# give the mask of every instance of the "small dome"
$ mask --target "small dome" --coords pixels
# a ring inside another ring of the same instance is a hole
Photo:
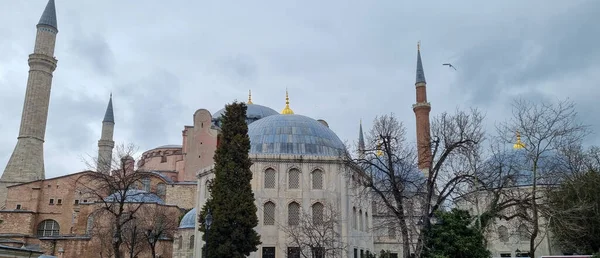
[[[260,105],[254,104],[246,104],[247,106],[247,112],[246,117],[253,120],[260,119],[268,116],[280,114],[278,112],[268,107]],[[218,121],[225,113],[225,108],[219,110],[213,114],[213,119],[217,119]]]
[[[196,208],[194,208],[185,214],[180,223],[179,228],[182,229],[195,228],[195,224],[197,215]]]
[[[151,203],[164,204],[163,200],[155,194],[140,190],[136,189],[130,189],[125,192],[125,202],[132,203]],[[120,201],[123,196],[118,192],[112,194],[105,198],[105,202],[116,202]]]
[[[345,146],[335,133],[326,126],[314,119],[305,116],[288,114],[289,115],[272,115],[259,120],[253,123],[248,126],[248,133],[251,143],[250,154],[281,154],[300,155],[323,156],[339,156],[341,151],[345,150]]]

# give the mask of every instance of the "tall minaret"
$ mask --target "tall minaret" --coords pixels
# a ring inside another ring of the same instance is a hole
[[[28,62],[30,67],[26,90],[18,141],[0,180],[0,204],[4,204],[6,196],[6,186],[45,178],[43,153],[43,149],[53,73],[57,66],[57,61],[54,54],[56,36],[58,32],[55,5],[54,0],[49,0],[37,26],[37,31],[34,50],[29,56]]]
[[[102,124],[102,128],[101,137],[98,143],[97,172],[109,173],[110,171],[113,159],[112,156],[112,152],[115,144],[113,140],[114,126],[115,125],[114,118],[112,99],[112,94],[111,94]]]
[[[363,159],[365,156],[366,149],[365,148],[364,136],[363,132],[362,123],[362,118],[360,121],[359,128],[359,132],[358,147],[358,151],[359,159]]]
[[[428,174],[432,155],[431,150],[430,122],[429,117],[431,106],[429,102],[427,102],[426,83],[424,72],[421,59],[420,46],[420,41],[417,45],[418,50],[417,55],[416,84],[415,82],[416,92],[416,102],[413,106],[413,110],[415,114],[416,118],[417,152],[418,150],[418,167],[423,173]]]

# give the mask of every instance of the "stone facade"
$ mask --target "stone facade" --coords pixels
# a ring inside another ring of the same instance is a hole
[[[368,198],[361,194],[360,190],[353,188],[352,178],[348,176],[353,173],[336,158],[332,158],[283,155],[270,156],[266,155],[251,155],[253,177],[251,182],[258,209],[259,226],[256,228],[261,237],[262,244],[257,252],[251,254],[250,257],[262,257],[263,248],[275,248],[275,257],[287,257],[287,247],[292,246],[285,231],[289,229],[288,221],[289,217],[288,207],[293,203],[299,204],[301,212],[309,214],[316,203],[331,207],[342,216],[339,219],[341,227],[340,232],[340,240],[346,248],[344,257],[351,257],[355,251],[363,254],[375,252],[371,227],[372,218]],[[207,184],[213,177],[212,170],[210,166],[199,173],[198,186],[198,211],[202,208],[210,194],[207,189]],[[298,187],[290,186],[288,174],[293,170],[300,172]],[[265,220],[265,207],[274,204],[275,209],[274,223]],[[274,186],[271,184],[265,176],[269,169],[276,173]],[[204,245],[201,232],[197,231],[195,246],[200,247]],[[196,248],[194,257],[202,257],[202,248]],[[315,172],[322,173],[318,184],[313,177]]]
[[[195,207],[196,200],[197,196],[196,191],[197,193],[197,184],[193,183],[189,183],[185,182],[186,183],[177,183],[169,184],[167,187],[165,202],[171,205],[175,205],[183,209],[189,210]]]

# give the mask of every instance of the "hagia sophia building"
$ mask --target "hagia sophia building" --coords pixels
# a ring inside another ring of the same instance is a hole
[[[252,102],[250,94],[247,103],[247,121],[251,147],[249,155],[253,163],[251,169],[254,175],[251,182],[258,209],[259,224],[256,229],[260,235],[262,243],[250,258],[296,257],[297,248],[289,243],[284,228],[298,224],[302,212],[322,217],[328,206],[340,211],[340,238],[346,246],[343,257],[361,257],[384,250],[390,250],[394,257],[402,257],[399,235],[394,227],[386,225],[384,230],[376,230],[379,221],[382,217],[367,195],[362,195],[352,186],[351,169],[342,162],[340,152],[345,150],[344,144],[330,128],[325,120],[317,120],[294,112],[286,91],[285,105],[281,111]],[[93,232],[100,220],[96,215],[99,199],[79,191],[76,183],[84,173],[106,173],[109,168],[99,165],[96,171],[83,171],[53,178],[45,178],[43,148],[45,136],[53,73],[58,64],[54,51],[58,27],[54,0],[49,0],[38,23],[33,53],[29,57],[29,73],[20,128],[15,148],[0,179],[0,252],[4,248],[29,250],[59,257],[97,257],[103,249],[101,241],[95,239]],[[210,195],[206,185],[213,176],[213,156],[216,149],[223,109],[213,112],[199,108],[193,115],[193,122],[183,127],[181,143],[176,145],[164,145],[145,151],[136,162],[136,171],[150,172],[134,190],[141,194],[126,201],[172,210],[180,226],[174,235],[159,239],[157,254],[161,257],[202,257],[202,234],[198,229],[198,213]],[[416,102],[413,106],[417,122],[417,143],[429,140],[429,114],[431,107],[426,96],[426,84],[420,50],[417,51]],[[112,95],[101,124],[102,130],[98,143],[98,159],[112,159],[114,147],[113,134],[118,134],[118,117],[114,117]],[[425,156],[419,157],[419,168],[426,169],[427,151],[418,151]],[[359,145],[365,146],[361,125],[359,131]]]

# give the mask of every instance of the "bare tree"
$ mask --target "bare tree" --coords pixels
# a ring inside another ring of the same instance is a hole
[[[345,257],[346,245],[341,236],[341,215],[338,209],[330,205],[322,206],[317,207],[313,207],[312,214],[306,213],[301,213],[297,225],[290,225],[282,229],[288,234],[288,246],[293,246],[297,247],[301,257],[310,258]]]
[[[135,152],[136,148],[132,145],[125,146],[121,145],[116,148],[115,155],[110,163],[112,168],[109,173],[95,172],[84,173],[76,182],[78,191],[87,196],[91,196],[98,205],[98,214],[108,215],[112,224],[112,247],[115,258],[122,258],[122,253],[121,246],[124,242],[124,230],[129,222],[135,218],[137,213],[143,205],[147,203],[142,197],[147,193],[135,190],[138,186],[142,184],[142,179],[152,176],[152,174],[141,171],[136,171],[134,167],[135,162],[132,156]],[[99,164],[91,164],[90,168],[96,168]],[[101,165],[105,165],[109,162],[102,161]],[[140,201],[131,201],[138,199]]]
[[[182,211],[175,211],[172,207],[158,206],[143,213],[146,215],[144,220],[145,222],[143,226],[144,230],[144,238],[150,249],[152,258],[155,258],[157,252],[156,248],[159,240],[163,239],[172,238],[179,226],[179,217]]]
[[[565,161],[563,153],[574,146],[579,146],[589,132],[587,127],[578,121],[574,103],[568,100],[560,101],[556,103],[542,102],[536,102],[519,99],[513,102],[511,119],[498,125],[497,128],[500,139],[505,143],[511,144],[515,142],[515,133],[518,132],[522,141],[517,143],[519,149],[524,153],[516,164],[519,170],[528,172],[524,177],[530,179],[527,183],[528,187],[518,187],[511,191],[503,191],[511,195],[510,197],[519,203],[513,211],[512,217],[518,217],[526,224],[529,232],[529,250],[531,257],[535,256],[535,251],[540,242],[539,237],[543,237],[548,220],[539,221],[545,214],[544,210],[545,198],[541,190],[550,190],[547,186],[555,185],[565,173]]]
[[[471,166],[467,161],[479,156],[479,145],[484,141],[484,133],[482,127],[483,116],[477,109],[473,109],[468,112],[459,110],[454,114],[444,113],[432,120],[432,130],[433,140],[426,145],[413,147],[406,139],[406,130],[402,123],[392,114],[378,117],[374,120],[374,124],[367,137],[368,142],[357,158],[347,154],[346,159],[350,166],[354,165],[353,176],[357,176],[359,184],[374,195],[373,199],[379,201],[397,220],[401,235],[404,257],[410,257],[412,250],[419,258],[424,247],[425,232],[430,226],[430,222],[435,212],[446,202],[453,199],[459,190],[472,183],[475,179]],[[431,151],[429,166],[423,171],[417,170],[417,160],[415,155],[417,151]]]

